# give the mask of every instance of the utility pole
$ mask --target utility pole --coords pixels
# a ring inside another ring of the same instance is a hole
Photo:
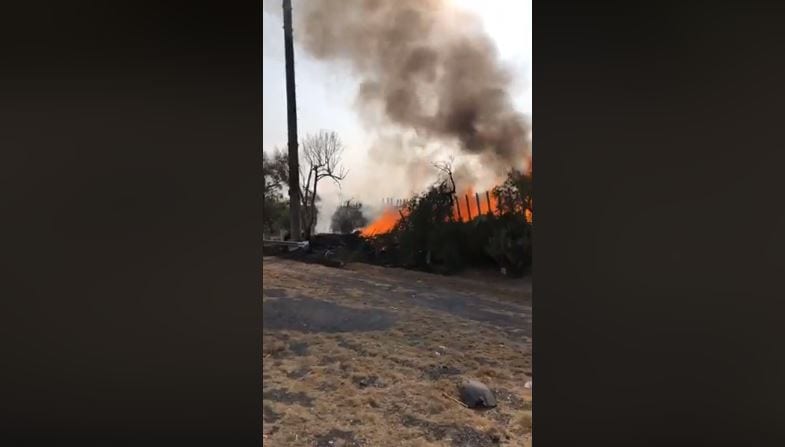
[[[292,241],[301,241],[301,235],[299,169],[296,104],[292,23],[291,0],[283,0],[283,13],[285,48],[286,76],[288,135],[289,183],[290,229],[290,236]]]

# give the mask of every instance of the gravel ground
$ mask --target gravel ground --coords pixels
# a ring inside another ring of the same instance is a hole
[[[475,273],[459,277],[446,277],[419,272],[353,263],[341,269],[265,256],[263,264],[263,424],[264,446],[372,446],[525,446],[531,444],[531,390],[523,385],[531,379],[531,284],[526,280],[515,280]],[[495,391],[499,406],[485,411],[467,409],[450,398],[457,398],[456,383],[465,378],[480,379]]]

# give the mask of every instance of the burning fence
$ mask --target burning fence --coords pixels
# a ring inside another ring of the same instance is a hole
[[[468,222],[483,215],[493,214],[497,209],[497,202],[496,198],[492,196],[491,192],[487,191],[483,194],[476,193],[470,188],[466,193],[459,195],[453,195],[451,200],[454,205],[450,219],[454,221],[463,222]],[[407,217],[408,212],[407,201],[397,200],[386,200],[384,209],[380,216],[360,231],[362,235],[367,237],[376,235],[388,233],[393,230],[400,220]]]
[[[456,273],[465,268],[499,268],[504,275],[523,275],[531,262],[531,181],[531,177],[520,173],[511,172],[505,182],[489,191],[475,192],[471,188],[456,196],[453,182],[448,179],[434,185],[424,192],[408,200],[384,200],[385,209],[375,220],[358,232],[331,235],[313,239],[309,252],[301,255],[315,262],[333,262],[340,266],[344,262],[366,262],[387,266],[395,266],[448,274]]]
[[[443,173],[442,182],[431,190],[438,196],[449,195],[450,210],[446,215],[444,220],[456,222],[469,222],[481,216],[509,214],[521,214],[529,225],[533,222],[532,191],[532,159],[530,154],[526,159],[522,170],[510,170],[504,182],[491,191],[475,192],[473,187],[469,187],[466,191],[460,194],[454,194],[455,188],[455,183],[451,169],[449,165],[443,165],[439,168]],[[383,199],[383,212],[373,221],[361,230],[361,235],[367,237],[388,233],[395,229],[399,222],[407,217],[416,199],[409,200],[393,199]]]
[[[471,187],[466,193],[451,196],[454,205],[450,219],[457,222],[469,222],[481,216],[498,214],[500,212],[497,197],[492,191],[485,191],[484,193],[474,192]],[[361,235],[368,237],[388,233],[392,231],[401,219],[405,218],[408,214],[407,201],[397,202],[387,202],[381,214],[361,231]],[[533,216],[531,210],[525,208],[525,215],[527,222],[531,223]]]
[[[453,216],[457,221],[467,222],[482,215],[492,214],[497,211],[498,207],[496,198],[492,195],[490,191],[485,191],[485,194],[475,193],[471,187],[463,196],[465,202],[465,206],[462,210],[460,196],[455,196],[455,209]]]
[[[498,209],[498,201],[491,191],[486,191],[482,194],[475,193],[471,187],[465,194],[451,196],[454,208],[450,217],[453,221],[468,222],[483,215],[495,214]],[[376,219],[360,230],[362,236],[368,237],[391,232],[401,219],[405,218],[408,213],[408,200],[387,198],[383,200],[383,211]]]
[[[374,0],[346,0],[338,9],[333,2],[319,1],[303,2],[297,10],[298,32],[296,37],[302,49],[318,60],[345,63],[359,81],[356,104],[368,124],[381,135],[405,142],[397,147],[383,141],[370,154],[377,165],[425,166],[425,160],[435,155],[424,141],[447,146],[447,153],[471,156],[454,171],[441,169],[449,178],[412,199],[385,203],[382,213],[358,233],[344,234],[340,238],[354,238],[375,263],[381,250],[397,265],[428,269],[444,268],[450,271],[492,260],[504,270],[511,266],[519,271],[530,262],[531,187],[525,195],[517,184],[507,182],[491,191],[475,192],[473,187],[486,188],[478,179],[500,179],[504,172],[531,155],[530,122],[515,106],[511,92],[515,75],[502,62],[495,45],[476,18],[459,10],[449,0],[404,0],[385,2]],[[420,168],[402,172],[400,184],[419,182]],[[323,246],[323,257],[334,256],[335,250]],[[391,159],[380,157],[381,153],[397,155]],[[457,195],[455,178],[463,188]],[[410,143],[407,135],[416,134],[417,138]],[[461,166],[469,175],[461,175]]]

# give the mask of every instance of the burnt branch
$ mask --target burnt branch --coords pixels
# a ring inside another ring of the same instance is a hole
[[[431,164],[438,170],[442,173],[442,184],[447,185],[448,180],[449,182],[450,189],[449,189],[443,193],[448,194],[451,196],[454,195],[456,191],[456,187],[453,175],[452,167],[453,161],[452,157],[447,161],[435,162]]]

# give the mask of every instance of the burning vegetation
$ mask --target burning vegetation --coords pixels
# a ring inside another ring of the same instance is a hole
[[[532,172],[511,170],[501,184],[481,194],[468,187],[465,193],[456,194],[456,185],[450,165],[437,165],[441,172],[439,180],[424,192],[407,200],[388,204],[375,219],[366,225],[366,217],[361,203],[348,201],[338,208],[332,217],[331,227],[335,234],[316,234],[309,238],[311,243],[308,250],[287,254],[305,260],[340,266],[347,262],[363,262],[402,267],[447,274],[456,273],[466,268],[497,268],[507,275],[519,276],[526,273],[531,263],[532,253],[533,200],[532,195]]]
[[[467,192],[453,196],[454,209],[448,218],[453,221],[466,223],[476,218],[497,213],[498,211],[498,199],[488,191],[483,194],[475,193],[473,188],[469,188]],[[361,230],[361,234],[368,237],[388,233],[394,230],[401,219],[405,219],[408,214],[408,206],[406,203],[402,206],[386,206],[378,217],[366,227]]]
[[[386,163],[417,167],[417,174],[408,172],[398,179],[401,185],[413,185],[432,155],[410,147],[406,135],[416,134],[422,144],[444,145],[462,164],[474,159],[479,167],[436,165],[441,174],[435,184],[420,194],[394,205],[388,204],[378,214],[361,225],[357,215],[362,205],[338,207],[330,227],[343,236],[311,235],[316,217],[318,169],[309,190],[310,170],[303,189],[305,214],[311,218],[303,226],[311,243],[311,251],[321,256],[399,266],[453,274],[466,267],[495,267],[508,274],[523,274],[531,263],[531,233],[533,224],[530,125],[526,117],[515,109],[511,93],[515,78],[500,59],[496,47],[477,18],[458,9],[449,0],[345,0],[338,8],[335,2],[320,1],[301,2],[295,10],[295,38],[300,48],[319,61],[343,64],[360,81],[355,105],[368,126],[380,136],[379,149],[369,151],[377,169]],[[480,189],[478,179],[498,178],[497,186],[487,191]],[[286,209],[270,201],[271,216]],[[338,169],[327,171],[334,180],[344,178]],[[386,134],[403,144],[381,142]],[[521,166],[523,160],[529,163],[521,170],[507,170]],[[379,158],[380,153],[395,154],[387,159]],[[280,194],[273,184],[270,195]]]
[[[368,237],[391,232],[402,217],[402,212],[400,209],[393,207],[387,207],[382,211],[381,215],[360,231],[362,235]]]
[[[531,180],[532,174],[530,158],[525,173],[513,170],[509,172],[506,181],[492,190],[483,193],[475,192],[472,185],[462,194],[451,194],[451,201],[454,206],[447,219],[451,221],[466,223],[481,217],[513,213],[523,215],[530,225],[533,219],[533,210],[531,192]],[[392,203],[388,202],[379,216],[367,226],[360,231],[363,236],[372,236],[391,232],[396,228],[397,224],[409,214],[411,201],[405,201]],[[451,186],[454,193],[455,183],[451,168],[448,164],[441,164],[436,166],[445,174],[441,187]],[[501,209],[499,203],[500,198],[503,202]],[[446,189],[443,194],[450,194]]]
[[[531,266],[533,217],[529,122],[514,107],[510,93],[513,77],[501,63],[494,45],[476,18],[458,11],[450,0],[317,0],[297,2],[294,37],[305,52],[322,61],[345,63],[358,80],[357,107],[366,125],[380,140],[368,150],[373,165],[360,170],[367,192],[382,170],[404,165],[401,176],[387,174],[385,195],[404,188],[420,193],[386,206],[370,216],[362,203],[342,198],[330,221],[331,234],[315,233],[325,183],[340,185],[347,175],[342,163],[343,144],[334,131],[308,135],[299,143],[297,135],[290,1],[284,0],[290,140],[291,152],[278,151],[263,156],[264,186],[263,213],[266,251],[272,247],[280,256],[339,268],[353,261],[450,275],[465,269],[492,269],[511,276],[523,276]],[[505,298],[521,299],[521,288],[488,283],[487,279],[445,278],[399,269],[387,270],[358,264],[345,269],[298,268],[280,259],[264,265],[268,288],[263,291],[265,352],[264,389],[264,437],[274,444],[345,445],[433,445],[450,442],[454,445],[493,446],[505,440],[516,446],[531,445],[531,394],[524,382],[531,374],[528,302],[505,303]],[[444,154],[427,154],[430,145],[443,147],[462,164],[453,170],[452,162],[437,164],[437,180],[429,185],[428,161]],[[290,222],[308,244],[269,243],[273,235],[286,239]],[[457,376],[482,378],[488,385],[471,381],[460,387],[460,401],[452,397]],[[444,332],[433,328],[450,326],[465,343],[448,343]],[[479,389],[484,413],[464,411],[477,405]],[[480,178],[496,185],[488,191]],[[289,223],[289,191],[293,210]]]
[[[525,273],[531,263],[531,238],[533,221],[532,194],[532,175],[510,170],[505,182],[486,194],[484,202],[478,193],[459,196],[455,195],[455,185],[449,170],[445,170],[441,180],[423,193],[409,200],[399,209],[388,209],[376,220],[363,230],[361,234],[372,248],[372,257],[378,262],[440,273],[455,273],[467,267],[479,268],[494,267],[501,269],[505,274],[518,275]]]

